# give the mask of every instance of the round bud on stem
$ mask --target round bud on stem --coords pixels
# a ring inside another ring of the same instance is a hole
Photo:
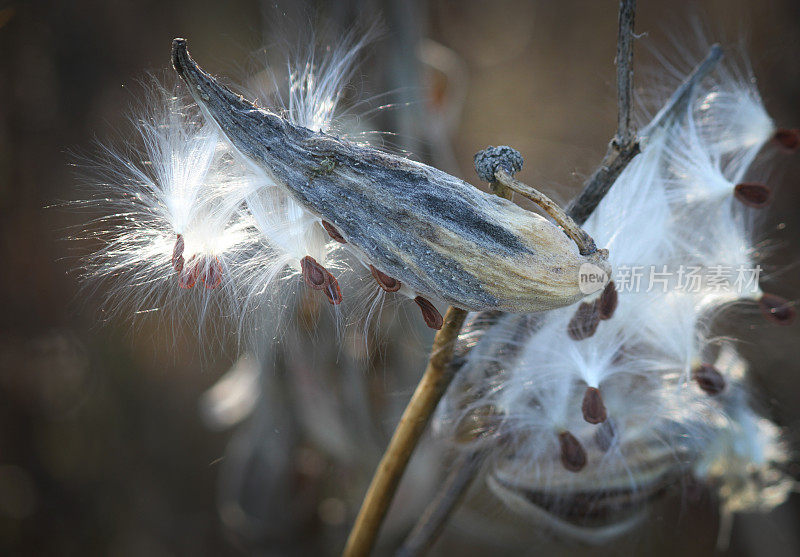
[[[490,146],[474,155],[474,164],[476,172],[482,181],[491,182],[495,182],[495,172],[502,168],[512,175],[520,171],[523,165],[523,157],[518,151],[509,146]]]

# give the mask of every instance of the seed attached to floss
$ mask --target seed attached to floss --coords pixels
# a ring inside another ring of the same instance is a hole
[[[570,472],[579,472],[584,468],[587,462],[587,455],[582,445],[574,435],[567,431],[561,431],[558,436],[559,440],[561,453],[560,457],[563,466]]]
[[[204,284],[206,289],[214,289],[219,286],[222,280],[223,270],[218,258],[213,256],[213,261],[203,268],[200,278]]]
[[[584,301],[579,306],[567,327],[570,338],[577,341],[585,339],[594,335],[598,327],[601,317],[600,311],[596,302],[589,303]]]
[[[331,238],[338,242],[345,244],[347,243],[344,238],[332,224],[322,219],[322,225]]]
[[[618,304],[618,295],[614,281],[610,281],[605,287],[597,303],[597,306],[600,320],[608,320],[613,316]]]
[[[329,301],[333,305],[337,305],[341,303],[343,299],[340,287],[337,279],[333,275],[326,271],[328,276],[327,277],[328,282],[327,286],[324,290],[324,292]]]
[[[582,402],[582,412],[585,421],[592,424],[597,424],[605,422],[607,418],[607,411],[605,406],[599,389],[592,387],[587,387]]]
[[[788,325],[793,322],[796,314],[793,304],[784,298],[773,294],[764,293],[759,301],[762,312],[767,319],[781,325]]]
[[[767,185],[756,183],[740,183],[734,187],[734,194],[735,198],[745,205],[754,208],[762,208],[770,203],[772,195],[771,189]]]
[[[725,389],[726,382],[721,373],[713,366],[709,364],[702,364],[692,370],[692,377],[703,391],[712,396],[720,393]]]
[[[376,269],[373,265],[369,265],[370,270],[373,277],[382,289],[387,292],[397,292],[401,287],[401,283],[397,280]]]
[[[417,296],[414,300],[420,308],[424,319],[428,327],[437,330],[441,329],[443,322],[443,317],[433,304],[429,301],[421,296]]]
[[[306,284],[313,289],[318,290],[323,290],[327,285],[331,276],[329,272],[313,258],[309,256],[305,256],[300,262],[303,277]]]
[[[490,180],[510,178],[509,187],[533,198],[558,224],[436,168],[294,124],[274,111],[257,106],[223,86],[191,60],[185,39],[173,40],[172,65],[205,115],[216,122],[233,147],[252,164],[264,171],[304,209],[324,220],[323,225],[334,240],[344,240],[358,252],[359,258],[399,282],[411,292],[425,293],[444,303],[469,311],[539,312],[573,304],[585,297],[580,284],[580,267],[590,263],[610,276],[607,250],[597,249],[592,239],[549,199],[510,177],[521,164],[521,156],[507,147],[480,166]],[[422,310],[436,329],[441,318],[426,305]],[[321,275],[307,277],[313,287],[322,288]],[[520,164],[503,164],[512,154]]]
[[[179,273],[179,287],[185,289],[193,288],[200,274],[199,262],[197,256],[193,255],[185,265],[181,264],[181,270]]]
[[[800,146],[800,130],[796,129],[791,129],[781,128],[776,131],[773,138],[782,148],[788,152],[795,152]]]
[[[172,259],[171,258],[172,265],[176,272],[180,273],[184,266],[184,261],[183,254],[185,246],[185,242],[183,236],[180,234],[178,234],[176,240],[173,250]]]

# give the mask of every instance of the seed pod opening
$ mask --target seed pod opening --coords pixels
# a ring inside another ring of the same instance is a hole
[[[580,256],[575,243],[550,221],[435,168],[296,125],[274,113],[250,103],[218,83],[190,58],[185,39],[174,39],[172,64],[205,114],[216,122],[235,150],[287,191],[293,200],[317,218],[336,224],[335,230],[363,263],[374,266],[420,295],[471,311],[498,310],[515,313],[541,311],[573,304],[585,296],[580,287],[580,268],[588,262],[610,277],[606,250]]]

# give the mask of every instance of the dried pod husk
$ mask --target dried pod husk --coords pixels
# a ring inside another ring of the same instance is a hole
[[[634,525],[646,515],[647,504],[665,493],[668,486],[684,474],[683,466],[671,447],[658,439],[638,442],[629,448],[624,459],[609,459],[603,450],[592,445],[586,447],[588,464],[577,474],[560,465],[554,466],[551,473],[542,473],[541,468],[531,467],[528,461],[513,454],[497,459],[488,477],[488,484],[492,491],[511,508],[516,509],[535,519],[546,521],[546,525],[573,538],[577,536],[589,540],[607,529],[616,535]],[[611,426],[608,420],[598,430]],[[600,461],[603,465],[591,465]],[[613,432],[607,436],[613,438]]]
[[[278,115],[258,107],[219,84],[190,58],[184,39],[174,39],[172,56],[174,67],[205,114],[216,122],[236,150],[288,191],[293,199],[313,214],[335,226],[335,230],[362,261],[401,281],[407,293],[437,299],[467,310],[499,310],[516,313],[547,310],[575,303],[585,295],[579,286],[581,265],[591,264],[608,277],[611,272],[604,249],[583,257],[562,230],[546,219],[432,167],[292,124]]]

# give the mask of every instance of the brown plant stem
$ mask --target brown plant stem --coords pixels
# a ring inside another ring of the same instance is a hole
[[[369,555],[397,487],[413,452],[427,425],[433,412],[453,377],[453,369],[449,366],[456,341],[467,315],[467,311],[450,306],[445,314],[443,326],[436,334],[427,367],[396,428],[371,482],[343,553],[344,557],[363,557]]]
[[[618,123],[617,133],[610,143],[606,154],[600,165],[586,182],[581,193],[570,205],[567,212],[579,225],[583,224],[609,190],[611,186],[627,165],[640,151],[639,141],[631,123],[633,76],[633,49],[635,10],[635,0],[621,0],[620,5],[616,60],[617,72],[617,89]]]

